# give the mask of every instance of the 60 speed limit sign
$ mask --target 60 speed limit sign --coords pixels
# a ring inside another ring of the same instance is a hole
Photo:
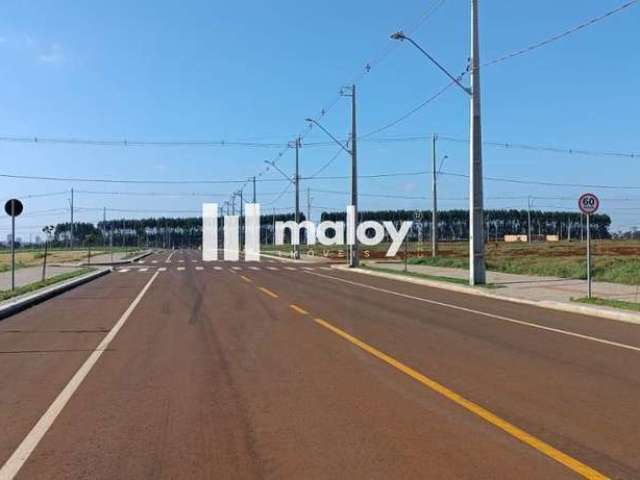
[[[578,204],[579,208],[583,213],[588,215],[597,212],[600,206],[600,202],[597,196],[591,193],[585,193],[579,197]]]

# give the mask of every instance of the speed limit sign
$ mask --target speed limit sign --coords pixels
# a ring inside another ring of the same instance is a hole
[[[591,193],[585,193],[579,197],[578,204],[579,208],[581,212],[588,215],[591,214],[596,213],[600,206],[600,202],[597,196]]]

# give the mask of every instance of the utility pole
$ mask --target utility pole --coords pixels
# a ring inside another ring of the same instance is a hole
[[[295,186],[295,222],[297,226],[300,222],[299,193],[300,182],[299,169],[299,151],[301,142],[299,137],[295,139],[295,176],[294,180]],[[300,246],[298,242],[298,245],[294,245],[294,259],[300,259]]]
[[[357,173],[357,131],[356,108],[356,86],[354,83],[351,88],[352,112],[351,152],[352,154],[352,195],[351,202],[354,209],[355,223],[354,227],[357,231],[358,219],[358,196]],[[359,252],[357,234],[354,237],[354,243],[351,250],[351,260],[350,265],[353,269],[359,266]]]
[[[71,188],[70,212],[70,248],[73,249],[74,245],[74,190],[75,189]]]
[[[528,209],[527,213],[528,221],[528,236],[527,234],[528,239],[528,243],[531,244],[532,243],[531,234],[532,236],[531,216],[531,198],[532,197],[528,196]]]
[[[471,70],[470,147],[470,252],[470,285],[481,285],[486,283],[483,208],[482,148],[481,119],[481,103],[478,16],[478,0],[471,0]]]
[[[308,186],[307,191],[307,220],[310,221],[311,221],[311,202],[310,189]]]
[[[103,207],[103,226],[102,230],[103,240],[103,248],[106,247],[106,234],[105,236],[106,228],[106,207]]]
[[[255,204],[257,200],[256,199],[256,178],[254,175],[252,179],[253,189],[253,203]]]
[[[432,257],[437,257],[437,234],[438,217],[437,208],[437,177],[436,166],[437,160],[436,156],[437,154],[436,145],[438,136],[434,132],[432,139],[432,230],[431,234],[432,246]]]

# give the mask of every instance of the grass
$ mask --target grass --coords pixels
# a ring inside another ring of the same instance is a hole
[[[597,298],[599,297],[592,297],[591,299],[587,298],[571,299],[576,302],[593,305],[604,306],[627,310],[631,311],[640,312],[640,303],[630,302],[620,300]]]
[[[6,290],[0,291],[0,301],[2,301],[39,290],[48,286],[68,280],[95,270],[91,268],[84,268],[74,271],[68,272],[45,279],[44,281],[40,281],[19,287],[12,291],[10,290]]]
[[[406,276],[425,279],[429,280],[447,282],[467,286],[469,285],[468,280],[454,277],[432,275],[408,271],[398,270],[379,267],[373,267],[362,263],[361,267],[369,270]],[[492,284],[487,284],[480,287],[490,289],[499,288],[499,286]]]

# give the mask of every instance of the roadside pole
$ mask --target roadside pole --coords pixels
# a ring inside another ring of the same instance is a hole
[[[431,241],[432,257],[434,258],[438,256],[437,247],[437,228],[438,222],[437,199],[437,177],[436,162],[437,164],[436,155],[436,145],[438,137],[437,134],[433,134],[432,141],[432,222]]]
[[[7,215],[11,216],[11,285],[11,291],[15,290],[15,218],[21,214],[23,210],[23,204],[19,200],[15,199],[9,199],[5,204],[4,208]]]
[[[591,193],[585,193],[579,197],[578,204],[579,208],[586,218],[586,233],[587,255],[587,280],[588,298],[592,299],[592,264],[591,241],[591,230],[590,232],[591,215],[598,211],[600,204],[598,197]]]

